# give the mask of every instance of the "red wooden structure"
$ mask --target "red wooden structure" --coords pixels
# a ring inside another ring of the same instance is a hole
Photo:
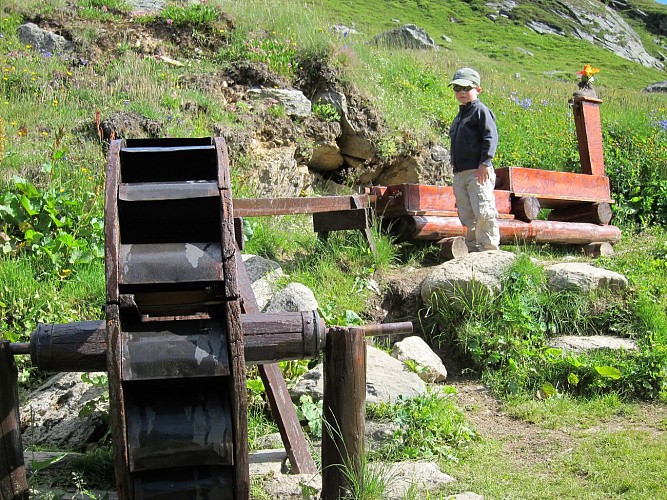
[[[583,245],[614,244],[620,240],[621,232],[617,227],[609,225],[612,216],[609,180],[604,171],[602,140],[599,107],[601,99],[579,95],[572,100],[582,173],[559,172],[519,167],[505,167],[496,169],[497,176],[495,194],[501,243],[510,244],[518,240],[546,243]],[[399,223],[392,225],[404,240],[439,240],[465,235],[465,228],[459,223],[452,187],[410,184],[397,185],[372,187],[367,191],[371,196],[377,215],[385,219],[397,219]],[[541,208],[551,209],[546,220],[536,220]]]

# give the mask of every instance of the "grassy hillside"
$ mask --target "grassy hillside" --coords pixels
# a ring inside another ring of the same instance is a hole
[[[442,340],[462,350],[461,355],[500,394],[529,401],[514,413],[567,415],[570,427],[577,427],[594,407],[596,420],[630,411],[627,402],[637,398],[664,400],[667,365],[667,95],[640,93],[644,86],[665,79],[665,73],[627,61],[590,43],[565,37],[539,35],[525,28],[524,21],[537,15],[555,25],[561,22],[548,12],[555,1],[523,2],[514,20],[490,21],[485,1],[393,0],[347,1],[215,0],[199,3],[171,0],[160,14],[134,15],[123,0],[3,0],[0,9],[0,338],[25,342],[38,322],[65,322],[101,318],[105,294],[102,221],[105,165],[108,146],[100,122],[118,112],[146,121],[162,137],[205,137],[223,130],[262,141],[257,129],[290,120],[279,107],[260,110],[227,84],[244,61],[265,69],[272,79],[304,90],[323,80],[345,91],[360,113],[378,119],[375,162],[387,164],[428,144],[448,145],[447,130],[458,108],[447,83],[457,66],[474,66],[483,74],[483,100],[495,110],[501,136],[497,166],[517,165],[556,170],[579,170],[579,161],[570,98],[585,63],[601,69],[594,84],[600,97],[606,170],[613,185],[615,219],[625,235],[614,256],[590,261],[627,275],[631,286],[621,294],[550,294],[544,285],[544,273],[529,257],[548,260],[574,257],[566,250],[534,245],[505,248],[522,255],[507,281],[508,292],[491,303],[482,301],[464,315],[443,309],[413,318],[435,342]],[[427,245],[397,244],[378,231],[379,256],[372,256],[357,234],[336,233],[326,243],[316,240],[307,217],[252,219],[248,251],[280,260],[292,280],[311,286],[328,324],[353,324],[369,319],[368,305],[383,273],[401,274],[406,267],[434,264],[435,250]],[[634,338],[641,348],[634,356],[617,358],[611,355],[567,359],[542,348],[547,336],[571,333],[613,333]],[[428,52],[389,50],[368,43],[375,34],[399,24],[413,23],[427,30],[442,49]],[[65,60],[25,45],[18,39],[17,28],[28,21],[75,41],[76,56]],[[563,495],[604,498],[618,492],[603,479],[581,479],[580,470],[560,456]],[[462,460],[459,468],[480,480],[473,484],[479,493],[500,494],[487,460]],[[254,195],[243,179],[258,165],[247,151],[231,150],[235,195]],[[534,496],[530,470],[512,474],[503,494],[517,498]],[[251,427],[271,428],[262,396],[251,392]],[[421,401],[422,409],[399,409],[430,429],[439,403]],[[664,439],[640,461],[648,470],[663,469]],[[629,21],[657,56],[656,36],[635,20]],[[489,442],[482,454],[505,467],[500,445]],[[648,12],[667,12],[667,7],[645,0],[630,2]],[[25,360],[19,361],[22,381],[29,382],[39,376]],[[623,442],[625,456],[634,456],[649,446],[629,442]],[[408,448],[434,454],[427,437]],[[335,23],[357,29],[357,35],[331,31]],[[285,368],[289,379],[306,367],[295,362]],[[660,497],[665,487],[648,487],[646,498]],[[578,447],[577,464],[596,452]],[[622,468],[613,468],[605,477],[615,477]],[[400,456],[404,443],[391,451]],[[262,384],[251,379],[253,392]],[[323,120],[333,118],[320,108]]]

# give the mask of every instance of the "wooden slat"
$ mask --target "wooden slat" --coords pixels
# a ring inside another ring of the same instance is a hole
[[[123,335],[122,354],[124,362],[122,376],[124,381],[202,377],[226,376],[230,374],[227,339],[221,323],[211,320],[180,320],[169,322],[153,322],[136,324]]]
[[[600,99],[583,96],[579,96],[574,99],[573,110],[579,150],[582,173],[590,175],[603,176],[605,172],[603,153],[602,131],[599,107],[602,101]]]
[[[129,468],[133,472],[150,469],[168,469],[206,465],[233,465],[232,421],[229,397],[219,379],[209,379],[194,385],[188,380],[174,380],[169,382],[168,397],[164,393],[165,385],[158,382],[153,384],[134,384],[127,397],[127,412]]]
[[[215,182],[203,181],[201,182],[161,182],[143,183],[121,184],[118,190],[119,191],[118,198],[124,201],[155,201],[209,197],[218,197],[219,193]]]
[[[289,198],[251,199],[235,198],[233,202],[234,216],[237,217],[307,214],[325,212],[332,212],[365,207],[369,207],[369,201],[367,195],[360,195],[359,197],[362,207],[357,207],[352,196],[301,197]]]

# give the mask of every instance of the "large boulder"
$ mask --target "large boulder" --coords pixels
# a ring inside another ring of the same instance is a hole
[[[455,306],[462,307],[466,304],[470,304],[478,297],[498,294],[502,289],[503,279],[507,270],[513,265],[516,259],[516,255],[510,252],[500,250],[496,251],[470,253],[464,257],[446,262],[436,267],[430,275],[421,284],[421,295],[423,303],[427,305],[436,305],[434,297],[446,297]]]

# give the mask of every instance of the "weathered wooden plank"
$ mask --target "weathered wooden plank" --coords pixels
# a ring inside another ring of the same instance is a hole
[[[333,212],[353,209],[357,208],[355,204],[352,196],[326,196],[322,197],[309,197],[252,199],[236,198],[233,201],[234,217],[240,217],[306,214],[326,212]],[[369,207],[368,197],[364,195],[358,195],[363,207]]]
[[[574,98],[573,107],[574,118],[581,166],[583,174],[601,176],[605,176],[605,170],[603,156],[602,129],[601,124],[599,107],[602,101],[596,98],[583,96],[578,96]]]
[[[164,243],[120,245],[120,284],[129,285],[176,283],[212,282],[223,281],[220,243],[216,242],[212,243]]]
[[[249,462],[249,450],[247,430],[247,402],[246,369],[243,341],[243,332],[240,319],[241,311],[237,263],[237,248],[234,231],[234,221],[228,151],[224,140],[218,137],[214,139],[217,157],[217,176],[221,199],[220,217],[221,250],[223,267],[225,295],[230,299],[224,310],[224,318],[228,336],[231,373],[229,387],[229,392],[232,402],[232,421],[234,436],[235,500],[248,500],[250,493]]]
[[[230,372],[226,334],[220,322],[212,320],[177,320],[179,321],[141,323],[127,327],[122,342],[123,370],[121,376],[124,381],[163,379],[176,379],[200,377],[228,376]]]
[[[195,498],[199,499],[222,500],[237,500],[234,488],[234,468],[230,466],[200,466],[194,468],[182,469],[149,470],[136,473],[135,478],[134,499],[181,500]]]
[[[366,385],[366,344],[363,330],[356,328],[331,328],[327,337],[324,360],[324,387],[322,447],[322,500],[337,500],[345,497],[350,488],[350,476],[345,474],[344,468],[360,477],[362,457],[364,452]]]
[[[0,340],[0,499],[7,500],[26,500],[30,497],[26,474],[21,436],[19,414],[18,381],[18,371],[8,341]]]
[[[120,500],[126,500],[131,499],[132,483],[128,466],[127,445],[127,432],[125,416],[125,391],[121,381],[122,364],[121,353],[121,333],[119,308],[117,304],[106,304],[107,357],[107,367],[109,387],[110,414],[112,437],[112,445],[114,452],[114,466],[117,492]]]
[[[173,380],[169,382],[169,396],[165,397],[164,386],[161,382],[133,384],[133,390],[128,394],[126,404],[129,462],[131,472],[152,469],[163,469],[204,465],[233,465],[232,416],[229,396],[220,379],[207,379],[194,384],[187,380]]]
[[[106,274],[106,304],[119,304],[119,291],[118,287],[119,277],[118,259],[120,248],[120,233],[118,213],[117,187],[119,183],[120,169],[120,161],[119,152],[126,142],[123,140],[113,140],[110,145],[106,170],[105,205],[105,252]]]
[[[522,197],[531,196],[537,198],[543,208],[554,208],[563,205],[563,201],[573,201],[612,202],[610,194],[609,180],[606,176],[541,170],[537,169],[518,167],[505,167],[496,169],[496,190],[506,190],[510,192],[516,197]]]
[[[363,230],[369,228],[368,214],[367,209],[361,208],[343,211],[316,213],[313,214],[313,227],[315,232],[320,233],[324,233],[332,231],[345,230]]]
[[[388,218],[399,217],[405,215],[424,215],[457,216],[456,199],[451,186],[444,186],[409,184],[402,184],[383,187],[371,187],[369,192],[374,201],[375,212],[379,216]],[[502,189],[496,189],[494,192],[496,207],[500,217],[511,217],[512,206],[510,192]]]

